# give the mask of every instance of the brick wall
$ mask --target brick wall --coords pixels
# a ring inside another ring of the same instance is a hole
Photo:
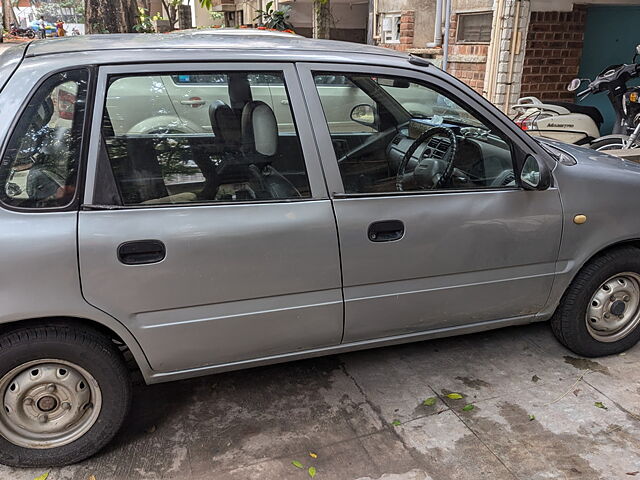
[[[545,100],[551,100],[574,101],[574,95],[566,90],[566,86],[573,78],[577,77],[582,53],[586,15],[586,7],[576,5],[572,12],[532,12],[529,30],[527,37],[522,79],[521,96],[535,96]]]
[[[458,15],[453,13],[450,23],[450,34],[449,57],[447,71],[480,93],[482,93],[483,89],[489,44],[481,44],[455,43],[457,27]]]

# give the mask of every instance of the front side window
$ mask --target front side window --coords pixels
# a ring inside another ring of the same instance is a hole
[[[75,196],[87,95],[88,73],[85,69],[56,74],[43,83],[30,100],[19,120],[10,138],[0,166],[0,197],[6,205],[22,208],[60,208],[69,205]]]
[[[455,189],[516,188],[511,144],[504,136],[468,109],[458,104],[449,96],[417,81],[399,77],[317,72],[314,76],[340,171],[346,194],[406,192],[428,190]],[[319,80],[329,75],[342,76],[341,87],[325,88]]]
[[[311,194],[300,142],[292,115],[282,72],[217,72],[184,72],[153,75],[127,75],[110,77],[101,132],[103,144],[97,187],[98,203],[124,205],[163,205],[211,202],[286,200],[306,198]],[[103,187],[110,184],[114,187],[109,191]]]

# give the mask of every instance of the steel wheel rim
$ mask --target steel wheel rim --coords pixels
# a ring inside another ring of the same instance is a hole
[[[11,370],[0,379],[0,393],[3,403],[0,413],[0,435],[10,442],[21,447],[36,449],[46,449],[59,447],[75,441],[87,432],[95,423],[100,413],[102,405],[102,395],[98,383],[91,374],[81,367],[71,362],[57,359],[42,359],[25,363]]]
[[[625,337],[635,329],[640,322],[640,275],[632,272],[623,272],[615,275],[603,282],[593,295],[588,305],[585,319],[588,332],[595,340],[608,343],[617,341]]]

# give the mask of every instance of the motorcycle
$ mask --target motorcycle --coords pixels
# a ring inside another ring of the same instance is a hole
[[[640,65],[635,63],[640,51],[640,45],[638,45],[631,64],[613,65],[608,67],[593,80],[577,78],[571,81],[566,90],[572,92],[578,91],[583,82],[589,82],[585,89],[576,94],[578,101],[592,94],[606,92],[615,112],[616,118],[611,135],[600,136],[599,130],[604,120],[598,108],[567,102],[542,102],[534,97],[525,97],[518,100],[517,104],[512,107],[516,113],[514,120],[518,126],[532,135],[550,138],[564,142],[587,146],[595,150],[626,149],[640,147],[640,87],[627,87],[627,81],[640,76]]]
[[[36,34],[34,30],[31,28],[25,28],[19,27],[14,24],[10,24],[10,35],[18,37],[24,37],[32,39],[35,38]]]

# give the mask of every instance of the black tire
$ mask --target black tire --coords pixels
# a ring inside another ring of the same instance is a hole
[[[619,136],[617,137],[611,137],[600,140],[594,140],[589,146],[591,149],[599,151],[604,150],[617,150],[623,148],[623,141],[629,140],[629,136]]]
[[[30,29],[29,29],[26,33],[27,38],[31,39],[35,38],[36,35],[34,31]]]
[[[15,467],[38,467],[42,468],[61,466],[78,462],[95,454],[111,440],[121,427],[128,411],[131,397],[130,377],[121,353],[111,340],[95,330],[77,325],[63,325],[47,326],[44,325],[13,330],[0,336],[0,378],[15,368],[28,362],[40,359],[58,359],[72,363],[89,372],[98,383],[102,396],[102,405],[95,423],[82,436],[68,444],[46,449],[35,449],[22,447],[12,443],[0,435],[0,463]],[[4,398],[5,392],[0,392],[0,399]]]
[[[590,334],[586,322],[587,309],[595,292],[609,279],[617,274],[627,272],[633,272],[640,275],[640,249],[632,247],[620,247],[601,254],[590,261],[582,268],[568,288],[550,322],[554,334],[562,344],[577,354],[586,357],[596,357],[617,354],[627,350],[636,344],[640,339],[640,324],[622,338],[616,341],[610,342],[599,341]]]

